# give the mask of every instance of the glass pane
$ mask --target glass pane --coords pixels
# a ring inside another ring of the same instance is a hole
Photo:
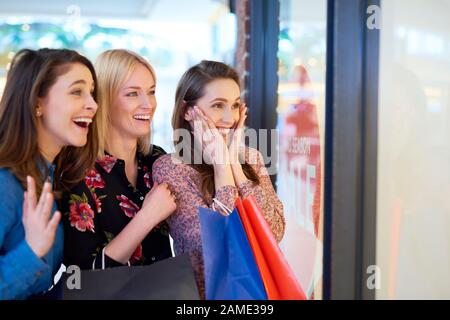
[[[279,98],[277,111],[280,142],[279,169],[276,182],[278,195],[283,203],[286,220],[286,231],[281,246],[303,289],[310,298],[318,299],[322,297],[321,289],[323,244],[322,228],[323,224],[322,200],[323,190],[324,122],[325,92],[326,30],[326,1],[308,0],[280,0],[279,65],[279,85],[278,90]]]
[[[427,1],[390,0],[381,2],[383,18],[381,22],[379,103],[377,234],[377,264],[380,268],[381,283],[377,295],[377,299],[450,299],[450,293],[450,86],[450,21],[448,17],[450,6],[448,1],[433,0]]]

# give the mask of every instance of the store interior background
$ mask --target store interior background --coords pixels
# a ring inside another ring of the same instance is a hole
[[[380,30],[378,113],[378,160],[376,264],[380,269],[380,286],[376,291],[376,299],[450,299],[450,21],[446,15],[450,10],[450,2],[443,0],[381,0],[382,20]],[[173,150],[170,120],[177,81],[187,68],[203,59],[212,59],[234,64],[236,60],[237,16],[231,12],[229,0],[133,0],[125,1],[57,0],[0,1],[0,96],[3,89],[9,64],[14,54],[22,48],[63,47],[78,50],[93,61],[101,51],[116,48],[128,48],[146,57],[156,69],[158,108],[153,121],[153,142],[169,152]],[[280,32],[278,38],[278,82],[277,129],[281,138],[276,188],[285,206],[286,234],[280,245],[302,286],[310,297],[321,300],[323,269],[323,185],[324,177],[327,2],[323,0],[280,0]],[[308,143],[308,149],[292,148],[294,143]]]

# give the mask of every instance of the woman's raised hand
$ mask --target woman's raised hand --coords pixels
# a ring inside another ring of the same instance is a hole
[[[226,165],[230,163],[230,158],[226,142],[212,121],[196,106],[194,106],[193,110],[189,111],[190,115],[193,120],[193,133],[197,143],[200,143],[203,156],[205,162],[214,166],[221,165]]]
[[[24,194],[23,209],[23,215],[22,219],[25,231],[25,238],[32,251],[40,258],[46,255],[51,248],[53,244],[56,232],[61,216],[60,212],[56,211],[51,217],[51,213],[53,205],[53,196],[50,183],[46,182],[43,187],[43,189],[38,202],[37,203],[35,180],[31,177],[27,175],[27,190]]]

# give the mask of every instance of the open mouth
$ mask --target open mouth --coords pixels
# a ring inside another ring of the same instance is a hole
[[[79,117],[78,118],[74,118],[73,121],[76,125],[82,128],[86,128],[88,127],[91,122],[92,124],[92,120],[91,118]]]
[[[225,135],[227,135],[231,133],[229,132],[233,129],[229,128],[217,128],[220,134]]]
[[[132,117],[136,120],[141,121],[148,121],[146,122],[150,121],[151,115],[144,115],[140,114],[139,115],[135,115]]]

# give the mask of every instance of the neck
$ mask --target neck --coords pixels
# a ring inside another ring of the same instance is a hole
[[[48,137],[44,134],[38,134],[38,143],[39,149],[42,155],[48,162],[53,163],[53,162],[62,149],[62,146],[57,143],[50,137]]]
[[[117,158],[124,160],[126,164],[129,163],[134,163],[136,156],[136,152],[137,148],[138,140],[134,138],[127,138],[122,136],[113,130],[111,130],[109,140],[108,152]]]

